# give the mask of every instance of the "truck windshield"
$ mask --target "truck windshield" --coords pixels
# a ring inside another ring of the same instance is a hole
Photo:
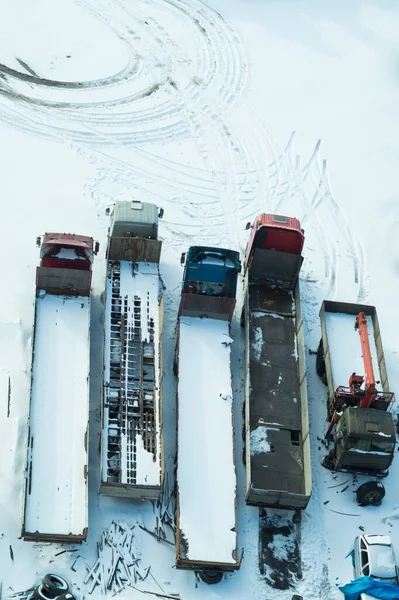
[[[348,448],[355,450],[359,452],[381,452],[385,454],[392,454],[394,447],[394,442],[390,440],[368,439],[362,439],[351,437],[349,439]]]

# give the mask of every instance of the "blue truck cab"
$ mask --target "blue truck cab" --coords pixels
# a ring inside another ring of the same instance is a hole
[[[237,251],[203,246],[191,246],[187,253],[182,253],[181,264],[185,266],[179,312],[179,316],[202,317],[231,321],[236,301],[236,292],[238,276],[241,270],[240,256]]]

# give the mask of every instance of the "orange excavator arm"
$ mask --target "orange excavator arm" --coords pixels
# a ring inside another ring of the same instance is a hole
[[[369,408],[370,406],[376,398],[376,384],[369,341],[367,326],[367,318],[364,312],[360,312],[357,317],[355,323],[355,329],[358,330],[360,336],[365,375],[365,395],[361,398],[359,406],[362,408]]]

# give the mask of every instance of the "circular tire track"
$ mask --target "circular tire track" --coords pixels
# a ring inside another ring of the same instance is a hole
[[[246,64],[242,46],[232,27],[217,13],[199,1],[188,3],[181,0],[160,0],[149,3],[143,0],[132,7],[124,1],[114,2],[111,7],[104,3],[80,0],[79,4],[96,17],[111,27],[128,48],[130,57],[129,64],[119,73],[98,81],[86,82],[65,82],[42,79],[16,71],[4,65],[0,69],[6,79],[5,83],[0,82],[0,95],[18,105],[32,120],[31,131],[59,139],[64,133],[81,143],[92,137],[93,143],[106,143],[107,137],[113,142],[139,144],[166,141],[189,135],[181,116],[170,96],[165,91],[173,80],[176,56],[185,55],[155,16],[143,14],[139,11],[140,5],[162,14],[171,12],[179,18],[183,26],[195,30],[200,42],[202,60],[197,56],[191,59],[192,65],[186,68],[184,93],[191,103],[197,100],[204,104],[204,111],[199,115],[204,115],[206,103],[202,98],[206,94],[214,95],[214,86],[218,89],[216,110],[223,110],[237,99],[244,88],[246,80]],[[119,93],[114,99],[101,98],[101,88],[113,88]],[[165,56],[163,45],[173,49],[175,56],[169,53],[169,60],[160,64],[159,56]],[[94,124],[101,133],[100,142],[98,136],[85,130],[85,124]],[[143,83],[137,73],[145,74],[150,81],[145,85],[137,86],[136,80]],[[32,110],[32,105],[47,109],[47,113]],[[146,56],[145,61],[139,57],[144,48]],[[95,95],[93,101],[86,98],[90,92]],[[4,120],[12,123],[13,119],[5,116]],[[123,106],[123,112],[117,111],[118,106]],[[139,28],[140,36],[134,33]],[[85,99],[79,100],[83,92]]]

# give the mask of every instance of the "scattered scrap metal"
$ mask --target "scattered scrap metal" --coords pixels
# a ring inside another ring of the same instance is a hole
[[[175,509],[174,502],[174,486],[170,484],[168,473],[166,471],[160,494],[159,499],[153,503],[156,522],[154,536],[159,540],[165,541],[171,544],[174,543],[167,539],[166,531],[168,526],[174,537],[175,530],[174,513]]]
[[[87,565],[88,572],[84,581],[88,588],[88,593],[91,594],[98,585],[103,595],[109,592],[116,594],[128,587],[134,587],[138,582],[143,581],[148,577],[150,571],[150,567],[144,568],[140,565],[141,560],[139,554],[136,544],[134,533],[134,526],[131,527],[125,523],[120,521],[113,521],[110,527],[102,533],[101,540],[97,545],[98,557],[92,569]]]

